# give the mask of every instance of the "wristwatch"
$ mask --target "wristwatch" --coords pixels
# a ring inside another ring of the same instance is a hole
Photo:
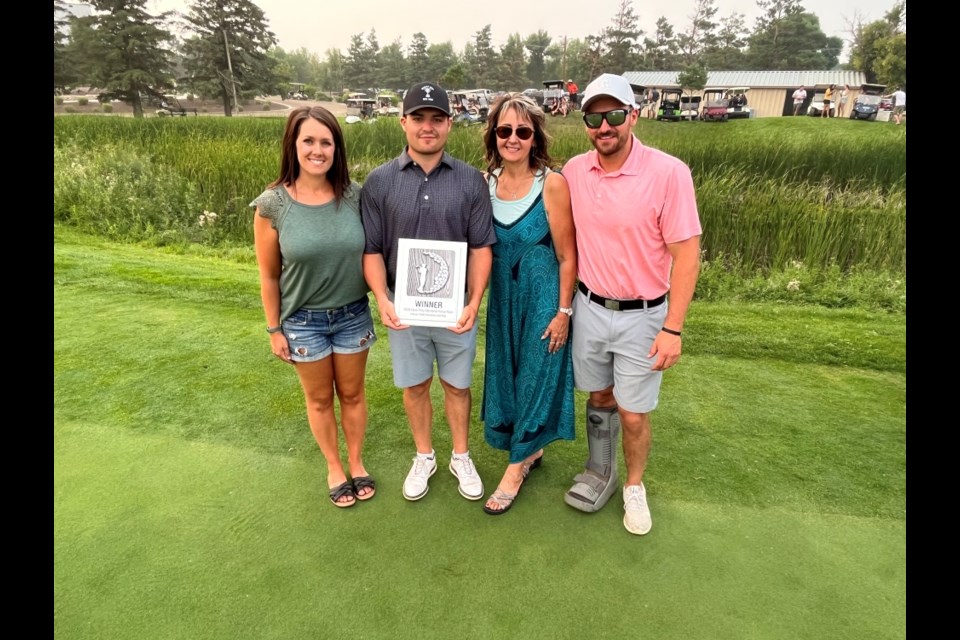
[[[558,310],[561,313],[565,314],[570,317],[572,317],[573,313],[573,308],[571,307],[559,307]]]

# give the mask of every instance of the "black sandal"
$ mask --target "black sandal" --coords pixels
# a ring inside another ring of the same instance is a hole
[[[345,508],[353,506],[356,502],[357,498],[351,481],[349,480],[329,490],[329,496],[332,503],[339,508]],[[348,497],[352,499],[345,502],[339,502],[342,497]]]
[[[357,500],[364,501],[373,498],[376,493],[376,484],[374,479],[370,475],[364,476],[353,477],[352,484],[353,491]],[[365,494],[361,494],[361,489],[371,489],[371,491]]]

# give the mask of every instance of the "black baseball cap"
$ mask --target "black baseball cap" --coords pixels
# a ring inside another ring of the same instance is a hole
[[[405,94],[403,102],[403,116],[407,115],[417,110],[424,108],[433,108],[441,111],[450,117],[451,113],[448,96],[445,90],[436,83],[427,82],[423,82],[414,85]]]

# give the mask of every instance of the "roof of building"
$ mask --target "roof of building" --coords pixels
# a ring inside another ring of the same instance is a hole
[[[818,84],[830,84],[858,86],[866,82],[864,73],[859,71],[839,70],[807,70],[803,71],[710,71],[707,75],[707,86],[716,87],[726,87],[745,86],[753,88],[793,88],[801,86],[812,86]],[[622,74],[630,83],[650,87],[677,86],[678,71],[629,71]]]

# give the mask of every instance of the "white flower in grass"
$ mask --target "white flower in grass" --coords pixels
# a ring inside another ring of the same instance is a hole
[[[198,224],[202,227],[208,224],[212,226],[217,218],[217,214],[214,212],[204,210],[202,214],[198,218]]]
[[[800,269],[804,266],[803,265],[802,261],[795,260],[791,262],[791,266],[795,269]]]
[[[800,280],[791,280],[786,286],[787,291],[799,291],[800,287]]]

